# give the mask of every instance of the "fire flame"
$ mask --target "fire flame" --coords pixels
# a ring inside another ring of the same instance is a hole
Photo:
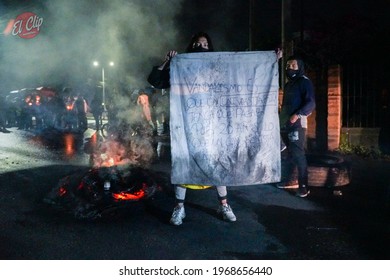
[[[116,165],[121,165],[129,163],[130,159],[128,159],[127,154],[126,148],[120,143],[116,141],[110,140],[109,140],[102,143],[99,150],[100,154],[99,153],[95,154],[94,161],[94,163],[93,163],[95,167],[110,167]]]
[[[136,140],[138,139],[134,137],[131,142],[127,138],[120,141],[114,137],[107,139],[101,142],[99,142],[96,135],[91,138],[91,140],[94,146],[94,150],[91,156],[92,163],[94,169],[104,168],[116,166],[124,166],[126,169],[126,165],[130,166],[144,162],[149,162],[153,155],[153,149],[149,142],[144,139]],[[143,183],[139,190],[130,192],[128,191],[119,191],[111,193],[112,198],[118,201],[124,201],[139,200],[150,194],[146,183]]]
[[[145,192],[144,190],[140,190],[140,191],[133,193],[132,194],[124,192],[116,193],[112,193],[112,197],[115,199],[120,200],[136,200],[140,199],[145,196]]]

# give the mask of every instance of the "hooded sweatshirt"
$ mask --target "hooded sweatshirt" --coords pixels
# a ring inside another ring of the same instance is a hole
[[[298,70],[294,77],[288,77],[288,81],[285,85],[283,96],[282,107],[280,115],[280,125],[282,130],[288,129],[292,129],[298,127],[307,128],[307,117],[312,113],[315,108],[315,97],[313,85],[309,78],[305,76],[304,64],[302,60],[296,59],[298,63]],[[294,124],[290,123],[289,119],[293,114],[297,114],[299,118]]]

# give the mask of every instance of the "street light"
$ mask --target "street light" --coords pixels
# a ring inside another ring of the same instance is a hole
[[[102,66],[102,103],[104,112],[106,112],[105,96],[105,77],[104,66]],[[100,66],[98,61],[94,61],[93,64],[96,67]],[[114,66],[114,62],[110,61],[108,64],[110,67]]]

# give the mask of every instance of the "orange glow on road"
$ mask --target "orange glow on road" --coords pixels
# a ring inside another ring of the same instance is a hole
[[[65,154],[68,156],[70,156],[74,154],[75,152],[75,143],[74,138],[72,134],[67,134],[64,136],[65,148]]]

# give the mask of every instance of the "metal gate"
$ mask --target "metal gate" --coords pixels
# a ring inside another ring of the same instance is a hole
[[[342,119],[343,127],[350,128],[358,127],[369,128],[381,127],[384,121],[382,111],[384,104],[384,95],[389,81],[386,81],[384,75],[386,69],[382,66],[378,67],[378,65],[358,64],[343,64],[342,85],[342,102],[343,106],[342,115]]]

